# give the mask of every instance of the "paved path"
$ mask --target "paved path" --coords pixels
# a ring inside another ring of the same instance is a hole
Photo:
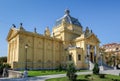
[[[65,77],[67,75],[65,74],[57,74],[55,75],[50,75],[40,76],[34,77],[22,78],[14,79],[4,78],[0,78],[0,81],[45,81],[47,79],[54,78]],[[105,71],[100,71],[100,73],[106,74],[119,75],[120,74],[120,70],[103,70]],[[88,71],[90,72],[79,72],[76,74],[81,75],[88,74],[92,74],[92,71]]]
[[[103,70],[105,71],[100,71],[100,73],[105,74],[118,75],[120,75],[120,70]]]
[[[47,79],[52,78],[65,77],[67,75],[65,74],[58,74],[54,75],[48,75],[42,76],[32,77],[24,78],[14,79],[4,78],[2,79],[1,77],[0,81],[45,81]],[[88,71],[90,72],[79,72],[76,74],[80,75],[87,74],[92,74],[92,71]]]

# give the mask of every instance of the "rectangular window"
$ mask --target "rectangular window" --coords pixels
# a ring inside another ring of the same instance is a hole
[[[79,53],[78,58],[79,62],[81,59],[81,55]]]
[[[69,55],[69,61],[73,60],[72,59],[72,55]]]

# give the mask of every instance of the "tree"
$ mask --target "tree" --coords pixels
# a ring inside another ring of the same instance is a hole
[[[68,64],[67,69],[67,77],[68,77],[70,81],[76,81],[77,75],[75,74],[76,72],[76,70],[73,63],[69,63],[71,64]]]
[[[95,63],[93,70],[93,74],[99,74],[99,67],[97,63]]]
[[[0,63],[7,62],[7,57],[5,55],[4,57],[0,57]]]
[[[2,75],[3,71],[4,68],[9,69],[10,67],[10,65],[6,63],[7,64],[0,63],[0,75]]]

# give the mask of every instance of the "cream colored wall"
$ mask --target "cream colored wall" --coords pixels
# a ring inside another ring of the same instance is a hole
[[[18,66],[22,68],[26,67],[25,66],[25,58],[26,60],[25,56],[26,52],[25,49],[25,45],[27,44],[29,45],[27,51],[27,58],[28,64],[27,64],[29,68],[54,68],[58,66],[59,66],[59,65],[61,62],[61,56],[64,56],[60,53],[63,53],[62,50],[63,52],[62,48],[63,50],[62,42],[54,39],[50,37],[38,36],[38,37],[34,35],[34,36],[24,33],[25,34],[20,34],[19,37],[20,40],[19,41],[20,45],[19,43],[19,59],[18,64],[19,64]]]
[[[18,61],[18,46],[17,48],[18,42],[18,36],[15,36],[15,37],[9,40],[8,49],[8,54],[7,63],[12,64],[14,64],[12,63]],[[12,65],[12,67],[13,67],[13,66]]]

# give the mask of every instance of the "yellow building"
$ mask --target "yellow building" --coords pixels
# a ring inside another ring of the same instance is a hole
[[[36,29],[34,29],[34,32],[26,31],[22,25],[22,23],[21,23],[19,28],[16,28],[14,24],[13,26],[10,30],[7,37],[8,45],[8,62],[11,66],[12,68],[17,69],[23,69],[26,67],[30,69],[53,69],[60,66],[61,65],[62,67],[66,67],[66,64],[70,62],[73,62],[76,68],[79,69],[87,69],[89,65],[88,62],[90,63],[94,63],[97,59],[95,58],[98,56],[99,52],[99,40],[96,36],[87,26],[85,30],[84,31],[82,26],[78,20],[70,15],[70,11],[69,10],[65,10],[65,13],[63,17],[57,20],[55,26],[53,27],[52,34],[50,32],[49,28],[47,27],[44,33],[44,35],[42,35],[36,32]],[[26,46],[27,44],[27,48]]]

